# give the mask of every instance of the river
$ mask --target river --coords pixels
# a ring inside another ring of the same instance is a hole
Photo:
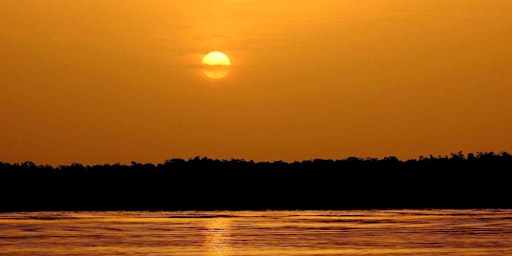
[[[14,256],[19,255],[140,255],[249,256],[292,255],[296,256],[343,255],[413,255],[417,256],[436,255],[462,255],[467,256],[482,255],[512,255],[512,210],[475,209],[471,210],[384,210],[362,211],[195,211],[171,212],[32,212],[0,213],[0,255]]]

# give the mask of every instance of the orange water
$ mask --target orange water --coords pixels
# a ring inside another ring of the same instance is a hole
[[[203,212],[199,211],[187,212],[50,212],[28,213],[0,213],[0,255],[199,255],[223,256],[262,255],[408,255],[512,255],[512,210],[390,210],[386,211],[279,211]]]

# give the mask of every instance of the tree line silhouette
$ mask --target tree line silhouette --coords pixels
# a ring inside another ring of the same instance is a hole
[[[0,211],[113,210],[230,210],[361,209],[444,208],[512,208],[512,188],[509,177],[512,171],[512,156],[505,152],[497,154],[490,152],[465,155],[460,152],[449,156],[424,157],[402,161],[392,156],[380,159],[351,157],[339,160],[318,159],[292,162],[257,162],[240,159],[222,160],[199,157],[188,159],[171,159],[159,164],[133,162],[129,165],[111,164],[86,166],[77,163],[55,167],[48,165],[37,165],[31,162],[13,163],[0,162]]]

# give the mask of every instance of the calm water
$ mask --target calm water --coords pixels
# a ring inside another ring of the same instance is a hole
[[[200,255],[224,256],[233,255],[309,255],[487,255],[512,255],[512,210],[401,210],[397,211],[304,211],[188,212],[74,212],[0,213],[0,255]]]

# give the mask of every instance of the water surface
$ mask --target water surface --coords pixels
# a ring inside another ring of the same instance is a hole
[[[198,211],[174,212],[46,212],[24,213],[0,213],[0,255],[190,255],[235,256],[250,255],[256,256],[283,255],[399,255],[512,255],[512,210],[383,210],[379,211],[247,211],[233,212],[227,211],[205,212]]]

